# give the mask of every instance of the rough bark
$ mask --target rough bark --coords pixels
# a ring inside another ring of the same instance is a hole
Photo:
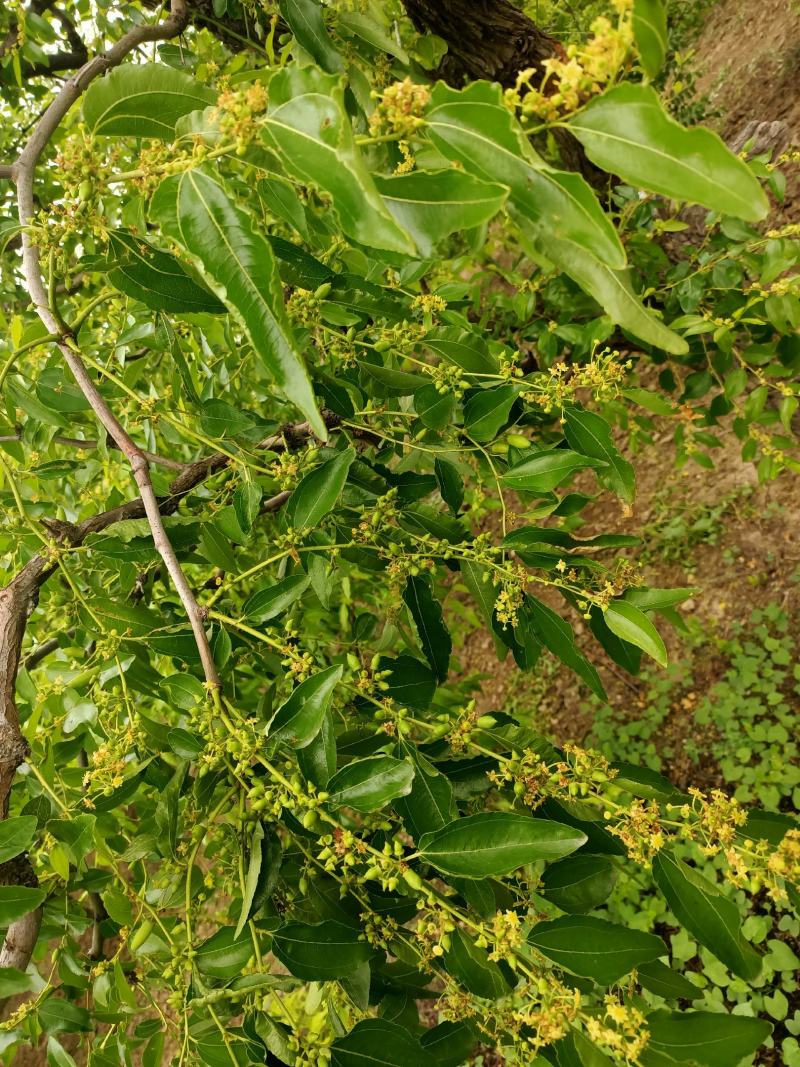
[[[522,11],[506,0],[403,0],[406,11],[418,30],[433,32],[448,43],[448,53],[438,73],[450,83],[457,84],[469,79],[485,79],[498,82],[506,87],[513,87],[519,71],[530,68],[541,70],[543,60],[564,53],[557,40],[542,31]]]

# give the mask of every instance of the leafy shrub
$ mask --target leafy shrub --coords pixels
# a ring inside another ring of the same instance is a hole
[[[688,994],[675,949],[654,931],[603,917],[620,866],[658,889],[685,931],[752,990],[763,961],[741,930],[741,907],[716,884],[716,862],[738,890],[796,907],[800,834],[793,820],[714,794],[685,796],[655,771],[569,745],[560,750],[505,712],[478,715],[449,632],[467,594],[501,656],[532,672],[547,649],[602,698],[602,681],[566,617],[577,611],[615,662],[635,673],[644,654],[667,665],[655,617],[674,618],[687,589],[652,589],[618,552],[632,540],[609,531],[586,541],[561,526],[592,499],[570,487],[578,473],[631,507],[636,477],[611,428],[630,419],[647,433],[651,413],[676,417],[681,456],[704,457],[719,418],[731,417],[763,479],[796,464],[789,454],[798,299],[788,230],[770,238],[749,227],[767,216],[766,163],[745,164],[709,133],[673,123],[651,85],[626,77],[635,42],[646,77],[658,74],[666,48],[662,5],[620,2],[584,47],[552,63],[548,85],[528,70],[509,91],[483,81],[456,88],[425,76],[442,43],[414,33],[395,4],[332,8],[296,0],[266,14],[223,2],[196,14],[221,37],[189,27],[186,7],[176,0],[164,22],[132,4],[119,19],[99,11],[95,31],[114,48],[64,85],[29,131],[52,22],[38,15],[13,28],[2,88],[18,222],[7,227],[8,255],[3,476],[7,584],[2,594],[3,746],[0,919],[5,925],[4,992],[29,994],[1,1025],[8,1052],[45,1034],[51,1062],[72,1063],[63,1034],[82,1034],[90,1063],[157,1062],[459,1065],[483,1046],[514,1063],[733,1063],[753,1053],[771,1033],[744,995],[738,1012],[674,1010]],[[724,215],[689,262],[669,267],[653,238],[682,226],[658,197],[690,201]],[[566,127],[595,166],[623,181],[608,212],[583,177],[558,167],[554,139]],[[662,396],[630,376],[641,361],[659,367]],[[19,667],[26,627],[37,643]]]

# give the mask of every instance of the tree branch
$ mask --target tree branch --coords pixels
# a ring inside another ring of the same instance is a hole
[[[219,677],[205,631],[205,620],[165,531],[150,477],[147,457],[131,438],[109,406],[84,365],[74,334],[62,321],[50,301],[42,276],[39,251],[28,232],[24,230],[22,240],[23,272],[29,294],[40,318],[49,332],[57,336],[57,344],[73,376],[98,419],[129,461],[153,535],[154,542],[182,602],[193,631],[207,683],[219,689]],[[27,228],[34,216],[33,184],[36,164],[59,124],[93,80],[121,63],[132,50],[146,42],[171,38],[179,34],[189,20],[186,0],[172,0],[169,18],[154,26],[137,26],[124,35],[109,51],[92,59],[67,81],[41,118],[13,167],[20,223]]]
[[[135,26],[105,53],[94,57],[66,82],[37,123],[11,172],[16,185],[19,220],[23,227],[22,244],[23,272],[29,295],[38,314],[48,331],[58,336],[58,346],[73,375],[97,417],[128,458],[141,495],[141,505],[150,523],[154,540],[188,614],[208,683],[217,688],[220,681],[206,636],[202,615],[165,532],[158,502],[151,483],[147,459],[120,424],[86,370],[74,337],[51,307],[41,273],[39,252],[27,229],[35,214],[34,177],[37,162],[62,120],[94,79],[121,63],[131,51],[146,42],[172,38],[181,33],[188,20],[186,0],[171,0],[170,14],[161,24]],[[10,792],[17,767],[28,756],[28,746],[21,733],[14,695],[21,643],[28,617],[37,603],[39,587],[56,564],[37,555],[5,590],[0,591],[0,806],[2,817],[7,817]],[[0,955],[0,965],[25,969],[35,946],[41,921],[40,909],[9,925]]]

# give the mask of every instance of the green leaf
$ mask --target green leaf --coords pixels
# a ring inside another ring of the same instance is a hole
[[[607,466],[598,473],[598,479],[614,491],[622,499],[631,505],[635,494],[635,475],[634,468],[619,452],[612,438],[611,428],[604,418],[593,412],[570,406],[565,409],[564,420],[564,434],[571,448],[582,454],[604,462]]]
[[[41,889],[14,885],[0,885],[0,927],[5,927],[37,908],[43,903],[46,895],[45,891]]]
[[[361,964],[373,957],[374,951],[367,941],[361,940],[358,930],[332,920],[326,920],[315,925],[299,922],[289,922],[280,927],[273,936],[272,951],[282,964],[296,977],[309,981],[326,981],[352,974]]]
[[[667,954],[667,947],[659,937],[590,916],[574,915],[536,924],[528,935],[527,942],[556,964],[577,975],[592,979],[603,985],[609,985],[621,978],[637,966]]]
[[[768,201],[758,181],[746,164],[730,151],[717,134],[704,128],[686,129],[667,114],[655,90],[650,87],[627,82],[610,89],[592,101],[567,124],[569,128],[581,142],[592,162],[632,185],[679,200],[697,203],[717,212],[755,221],[765,217],[769,209]]]
[[[35,983],[33,976],[13,967],[0,967],[0,996],[4,999],[23,993],[34,991]]]
[[[506,384],[474,392],[464,404],[464,426],[470,437],[479,442],[491,442],[507,421],[511,409],[518,395],[518,390],[514,385]]]
[[[548,867],[542,877],[542,894],[563,911],[573,914],[581,914],[592,910],[604,902],[610,895],[616,881],[616,870],[605,856],[577,855],[560,861]]]
[[[298,762],[303,775],[320,790],[326,789],[331,778],[336,770],[337,756],[336,741],[332,717],[329,711],[324,717],[319,731],[309,744],[298,752]]]
[[[268,241],[256,228],[250,216],[230,198],[224,187],[202,170],[192,170],[164,179],[151,201],[151,217],[161,226],[162,231],[179,243],[193,260],[213,291],[239,319],[259,357],[281,391],[305,416],[320,439],[325,440],[328,434],[319,412],[305,365],[296,347],[288,317],[283,304],[283,294],[274,257]]]
[[[330,458],[304,476],[285,506],[284,512],[288,523],[298,530],[315,528],[334,507],[345,485],[350,467],[355,458],[355,452],[351,447]]]
[[[451,422],[455,406],[455,399],[452,393],[440,394],[434,384],[428,384],[417,390],[414,394],[414,408],[425,426],[432,429],[442,429]]]
[[[567,274],[598,303],[612,320],[643,341],[672,354],[683,355],[689,351],[688,343],[670,328],[652,311],[645,307],[634,291],[629,270],[615,269],[573,242],[552,239],[540,246],[534,243],[534,249]],[[522,238],[527,235],[526,227],[522,224]]]
[[[445,503],[449,506],[454,516],[458,515],[464,500],[464,484],[457,465],[436,455],[434,462],[434,470],[440,494]]]
[[[432,256],[439,241],[453,233],[478,226],[492,218],[502,209],[509,191],[504,185],[483,181],[465,172],[452,169],[438,172],[420,171],[389,177],[373,176],[376,187],[390,211],[401,227],[413,237],[422,256]]]
[[[328,783],[329,803],[334,808],[347,806],[363,812],[377,811],[397,797],[403,797],[410,793],[414,777],[414,767],[409,761],[385,755],[376,755],[352,762],[337,772]]]
[[[587,840],[582,832],[562,824],[509,812],[484,812],[457,819],[439,830],[424,835],[418,843],[422,858],[444,873],[459,877],[479,879],[507,874],[534,860],[555,860],[575,851]]]
[[[512,489],[534,493],[541,495],[547,494],[567,480],[577,471],[586,468],[601,468],[605,466],[604,462],[568,449],[556,448],[534,453],[508,469],[502,477],[503,483]]]
[[[266,733],[270,740],[288,745],[294,749],[301,749],[309,745],[321,728],[323,720],[329,708],[335,688],[342,676],[343,666],[337,665],[319,672],[298,685],[287,700],[275,713],[268,725]]]
[[[700,591],[695,587],[661,588],[629,588],[623,595],[623,599],[643,611],[653,611],[658,612],[671,608],[695,595]]]
[[[441,682],[447,678],[450,657],[452,649],[452,640],[443,619],[441,606],[433,597],[430,580],[422,576],[409,576],[403,593],[403,599],[412,615],[420,640],[423,651],[437,678]]]
[[[522,625],[531,625],[535,638],[567,666],[576,673],[601,700],[606,700],[606,695],[598,674],[594,667],[577,649],[572,628],[569,623],[546,605],[535,598],[526,595],[522,615]]]
[[[328,73],[334,73],[342,70],[343,65],[342,59],[329,37],[325,24],[322,8],[317,0],[280,0],[279,8],[282,15],[298,42],[313,59]]]
[[[741,917],[735,904],[719,892],[714,884],[666,850],[661,850],[653,860],[653,878],[676,917],[686,930],[719,959],[735,974],[747,981],[754,981],[761,972],[761,959],[753,948],[741,935]]]
[[[554,238],[575,242],[613,267],[620,268],[625,264],[625,253],[614,227],[602,210],[592,189],[578,174],[553,170],[535,152],[508,109],[502,103],[500,86],[476,81],[463,90],[454,90],[440,82],[435,87],[426,126],[435,145],[445,156],[461,164],[467,172],[492,183],[499,175],[509,188],[511,203],[526,219],[529,230],[545,243]]]
[[[686,978],[659,960],[648,963],[637,967],[637,976],[640,983],[647,990],[665,999],[672,1000],[683,999],[694,1000],[703,996],[703,992]]]
[[[242,932],[252,912],[255,895],[259,885],[262,863],[262,843],[264,839],[264,829],[261,822],[256,822],[250,840],[248,864],[242,895],[242,904],[239,918],[233,938],[237,939]]]
[[[356,146],[349,117],[344,104],[344,82],[338,76],[326,74],[316,68],[289,66],[277,73],[270,81],[270,108],[262,133],[265,143],[278,153],[288,174],[319,189],[330,196],[334,212],[344,233],[365,245],[413,255],[414,245],[410,237],[399,227],[380,196]]]
[[[434,143],[444,155],[460,163],[466,171],[486,180],[495,180],[499,172],[510,189],[509,210],[539,257],[544,256],[571,277],[594,298],[615,321],[644,340],[676,354],[686,353],[688,345],[645,309],[634,294],[624,267],[626,257],[617,233],[588,184],[576,173],[554,171],[538,157],[500,99],[500,88],[479,81],[458,92],[439,83],[433,93],[433,108],[428,115],[428,126]]]
[[[414,776],[411,789],[405,797],[396,799],[394,806],[412,837],[418,841],[424,834],[440,829],[456,818],[457,813],[451,784],[445,775],[441,774],[413,745],[403,744],[402,749],[403,754],[410,759],[414,768]]]
[[[206,976],[223,979],[229,979],[239,975],[253,955],[253,943],[249,931],[239,933],[232,925],[220,929],[213,935],[201,943],[196,949],[195,964],[200,973]]]
[[[498,362],[490,353],[485,340],[475,332],[463,330],[457,327],[447,327],[431,331],[425,336],[424,344],[428,349],[469,373],[478,374],[492,374],[498,371]]]
[[[386,686],[385,695],[403,706],[423,710],[429,706],[436,690],[436,678],[428,666],[413,656],[402,655],[394,659],[382,658],[379,662],[379,670],[386,673],[385,682]]]
[[[337,1039],[331,1046],[331,1067],[413,1067],[437,1067],[437,1062],[403,1026],[383,1018],[368,1018],[356,1024],[348,1034]]]
[[[447,971],[467,990],[477,996],[488,999],[496,999],[509,993],[509,985],[497,963],[489,959],[489,953],[476,945],[472,939],[463,931],[457,928],[452,932],[450,947],[446,952],[444,960]]]
[[[657,630],[647,615],[627,600],[617,599],[610,602],[603,614],[603,619],[608,627],[617,637],[641,649],[663,667],[667,667],[668,659],[665,645]]]
[[[25,850],[32,844],[37,827],[37,820],[35,816],[19,816],[6,819],[0,823],[0,864],[18,855]]]
[[[642,65],[649,79],[654,79],[662,69],[667,54],[667,16],[665,0],[634,0],[633,17],[634,38]]]
[[[208,290],[190,277],[175,257],[155,248],[152,244],[123,231],[112,231],[109,236],[109,249],[113,254],[109,262],[108,281],[123,293],[142,302],[151,309],[175,314],[204,312],[217,314],[226,310],[225,305]]]
[[[245,603],[242,609],[242,617],[262,623],[270,620],[281,614],[294,604],[303,595],[310,583],[310,578],[305,574],[294,574],[286,577],[266,588],[256,591]]]
[[[772,1032],[772,1025],[764,1020],[719,1012],[674,1012],[660,1009],[647,1016],[646,1024],[650,1034],[647,1049],[641,1057],[644,1067],[659,1067],[663,1061],[656,1058],[659,1053],[672,1058],[670,1062],[702,1064],[706,1067],[733,1067],[746,1057],[752,1055]],[[657,1055],[651,1058],[650,1051]]]
[[[169,141],[173,140],[178,119],[185,115],[215,103],[216,93],[181,71],[167,65],[155,63],[125,63],[91,84],[83,99],[83,120],[91,133],[123,137],[151,137]]]

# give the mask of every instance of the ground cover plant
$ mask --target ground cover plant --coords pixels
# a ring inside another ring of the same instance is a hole
[[[479,625],[528,678],[552,655],[601,702],[600,651],[626,673],[668,668],[663,628],[682,625],[679,606],[704,588],[648,586],[630,534],[580,535],[581,513],[597,499],[614,495],[623,515],[636,504],[635,448],[666,418],[676,463],[713,467],[723,432],[732,431],[761,483],[797,472],[798,227],[769,219],[794,153],[732,151],[711,131],[679,123],[657,90],[668,51],[667,14],[660,0],[614,0],[573,42],[553,39],[510,3],[341,2],[102,4],[34,2],[5,11],[0,57],[3,334],[0,343],[3,587],[0,591],[0,921],[6,933],[0,956],[0,1052],[10,1063],[33,1045],[53,1064],[489,1064],[733,1064],[773,1047],[785,992],[761,993],[762,975],[789,969],[771,923],[797,924],[800,831],[782,796],[728,773],[732,788],[681,789],[629,738],[597,733],[597,747],[555,745],[514,708],[481,713],[454,634]],[[699,984],[682,973],[690,941],[732,982],[697,1004]]]

